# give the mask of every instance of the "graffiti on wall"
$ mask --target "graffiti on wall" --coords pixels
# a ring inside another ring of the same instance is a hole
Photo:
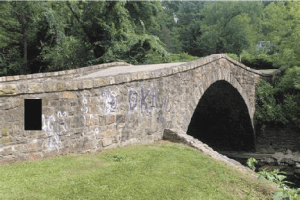
[[[104,103],[104,112],[106,115],[110,113],[115,111],[117,109],[118,103],[117,98],[117,94],[113,91],[108,90],[110,89],[104,89],[103,93]]]
[[[42,130],[46,132],[47,132],[48,137],[47,141],[48,149],[51,150],[57,149],[59,148],[60,140],[60,136],[61,136],[63,132],[67,132],[68,129],[66,121],[67,116],[67,112],[58,111],[56,117],[54,116],[56,115],[51,115],[47,117],[43,114],[42,115],[42,125],[43,123]]]
[[[128,98],[129,104],[129,109],[130,111],[134,111],[136,109],[138,102],[138,94],[135,90],[131,88],[129,91],[129,100]]]
[[[157,90],[155,87],[149,88],[146,89],[142,84],[140,92],[140,101],[138,100],[139,96],[139,94],[137,91],[132,88],[129,89],[128,94],[128,99],[129,111],[132,112],[137,109],[138,103],[140,106],[140,110],[141,114],[146,113],[146,115],[150,115],[148,114],[151,113],[157,105]]]

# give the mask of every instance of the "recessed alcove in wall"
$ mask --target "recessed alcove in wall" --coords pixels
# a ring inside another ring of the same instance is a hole
[[[199,101],[188,128],[188,134],[207,144],[215,150],[220,151],[252,151],[255,149],[254,138],[254,134],[248,110],[246,105],[242,97],[236,89],[231,84],[226,81],[221,80],[214,83],[207,89]]]

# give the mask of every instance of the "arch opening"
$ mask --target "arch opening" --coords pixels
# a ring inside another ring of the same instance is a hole
[[[188,128],[187,134],[196,138],[205,143],[217,151],[255,151],[255,143],[254,134],[250,117],[247,107],[244,100],[238,91],[229,82],[222,80],[221,81],[217,81],[209,86],[199,101],[195,110]]]

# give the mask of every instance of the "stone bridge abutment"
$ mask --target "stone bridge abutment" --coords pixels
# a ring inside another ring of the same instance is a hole
[[[216,54],[192,62],[134,66],[126,63],[114,63],[98,65],[76,70],[39,74],[8,77],[0,77],[0,129],[1,133],[0,160],[4,162],[16,160],[31,160],[56,155],[93,151],[136,143],[142,143],[162,139],[164,129],[177,129],[186,132],[191,131],[190,127],[198,111],[210,106],[218,117],[218,105],[227,105],[220,111],[232,110],[234,105],[243,108],[229,116],[239,116],[240,112],[246,113],[245,122],[252,130],[252,135],[248,137],[254,141],[253,122],[255,110],[255,89],[260,79],[269,76],[251,69],[223,54]],[[42,99],[41,130],[24,130],[24,99]],[[200,119],[206,119],[205,115],[200,115]],[[212,94],[212,104],[208,103]],[[228,94],[231,100],[226,100]]]

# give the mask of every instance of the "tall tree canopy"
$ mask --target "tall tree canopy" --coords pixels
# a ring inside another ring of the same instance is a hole
[[[77,2],[70,1],[66,2],[0,2],[0,40],[1,55],[0,60],[0,73],[4,75],[8,75],[60,70],[74,68],[98,63],[123,60],[132,63],[155,62],[162,62],[167,61],[169,55],[164,46],[157,36],[160,34],[159,18],[162,11],[162,7],[160,2],[109,1],[93,2],[79,1]]]
[[[234,1],[232,2],[221,2],[207,3],[202,11],[202,13],[204,16],[203,20],[201,24],[201,31],[202,33],[197,39],[202,52],[206,52],[204,54],[221,53],[225,52],[239,54],[245,49],[251,48],[255,44],[257,37],[257,33],[259,33],[259,22],[262,15],[263,7],[260,2],[240,2]]]

